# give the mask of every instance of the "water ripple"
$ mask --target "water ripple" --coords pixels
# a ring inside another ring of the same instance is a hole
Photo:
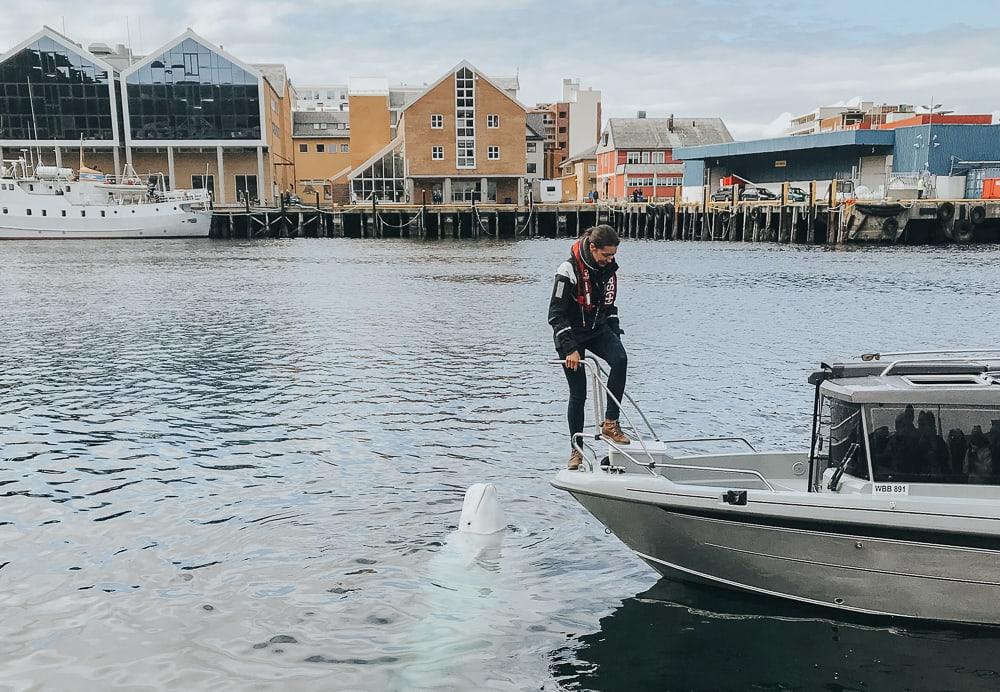
[[[0,606],[4,607],[2,678],[12,688],[351,689],[632,689],[643,687],[711,688],[719,662],[705,653],[738,637],[762,657],[781,650],[771,678],[756,670],[748,685],[976,688],[995,684],[995,664],[982,655],[994,635],[918,636],[897,628],[840,623],[841,642],[886,652],[836,681],[828,622],[764,610],[745,619],[739,607],[701,595],[689,607],[677,593],[649,593],[656,576],[547,480],[565,462],[565,385],[557,369],[544,363],[553,354],[545,312],[554,270],[569,252],[566,241],[451,243],[324,241],[4,244],[0,252]],[[830,250],[760,245],[631,242],[622,247],[621,309],[630,357],[630,391],[672,436],[742,435],[766,447],[802,448],[808,435],[811,394],[804,377],[821,358],[883,348],[989,344],[999,336],[993,320],[998,247]],[[510,525],[501,544],[473,551],[455,535],[464,489],[482,480],[498,485]],[[913,667],[905,651],[917,640],[922,660],[958,661],[952,666]],[[798,661],[823,660],[824,669],[800,670]]]

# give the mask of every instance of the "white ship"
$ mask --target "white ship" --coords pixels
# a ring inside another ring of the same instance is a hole
[[[0,239],[87,239],[208,237],[211,223],[210,198],[207,190],[183,190],[167,191],[143,180],[128,166],[120,176],[111,176],[83,167],[78,174],[70,168],[40,165],[33,167],[23,158],[0,162]]]

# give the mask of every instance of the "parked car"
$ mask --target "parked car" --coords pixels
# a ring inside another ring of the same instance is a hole
[[[743,200],[757,200],[762,201],[777,200],[779,196],[767,189],[762,187],[748,187],[741,192],[740,199]]]
[[[809,196],[808,193],[801,188],[797,187],[789,187],[788,192],[788,201],[794,203],[799,203],[808,201]]]
[[[729,187],[725,187],[719,189],[711,195],[711,200],[714,202],[728,202],[733,200],[733,188]]]

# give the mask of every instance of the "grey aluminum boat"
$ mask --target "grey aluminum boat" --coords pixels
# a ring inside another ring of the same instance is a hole
[[[815,389],[811,446],[803,452],[759,452],[743,438],[661,440],[636,406],[648,432],[641,435],[625,415],[634,439],[629,446],[618,446],[595,433],[577,436],[575,443],[586,459],[580,471],[561,470],[551,484],[568,492],[632,550],[664,576],[707,583],[861,613],[966,623],[1000,624],[1000,350],[868,354],[855,361],[825,364],[808,379]],[[596,421],[603,420],[603,398],[609,396],[598,363],[588,360],[585,364],[591,376]],[[740,450],[707,454],[681,452],[695,444],[740,444]]]

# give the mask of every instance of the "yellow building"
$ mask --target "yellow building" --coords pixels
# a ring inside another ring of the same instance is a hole
[[[333,203],[345,203],[349,201],[348,175],[358,166],[387,145],[393,137],[393,122],[398,112],[392,106],[387,79],[350,79],[347,90],[347,111],[298,111],[294,113],[293,143],[295,154],[295,171],[296,189],[305,201],[312,199],[311,194],[322,192],[321,199]]]
[[[585,202],[589,200],[592,192],[596,189],[597,167],[596,145],[566,160],[559,167],[562,174],[559,178],[562,182],[562,202]]]

